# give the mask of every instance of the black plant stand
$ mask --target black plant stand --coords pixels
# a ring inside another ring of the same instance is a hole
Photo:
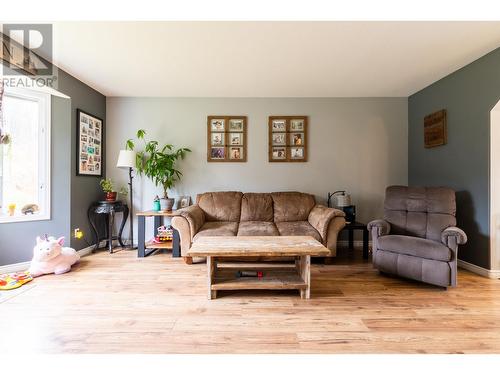
[[[107,240],[105,247],[107,247],[110,253],[113,253],[112,242],[114,240],[118,240],[120,246],[124,247],[122,239],[122,232],[128,217],[129,209],[126,203],[119,201],[110,202],[106,201],[99,201],[91,204],[88,210],[87,214],[93,233],[95,241],[93,252],[98,249],[101,240]],[[122,213],[122,220],[120,226],[119,231],[117,236],[113,236],[113,229],[115,218],[115,213],[120,212]],[[103,231],[105,234],[103,238],[99,236],[97,217],[100,215],[105,215],[105,227]]]

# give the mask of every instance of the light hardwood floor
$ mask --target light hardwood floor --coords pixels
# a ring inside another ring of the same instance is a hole
[[[112,255],[103,252],[83,258],[80,264],[67,274],[59,276],[49,275],[38,278],[0,303],[0,352],[5,353],[413,353],[500,353],[500,281],[483,278],[461,269],[458,276],[458,287],[447,291],[423,284],[380,275],[359,255],[339,257],[333,265],[313,264],[311,300],[301,300],[297,292],[254,291],[223,292],[217,300],[206,300],[206,264],[187,265],[180,259],[172,259],[170,254],[159,254],[138,260],[135,252],[121,250]]]

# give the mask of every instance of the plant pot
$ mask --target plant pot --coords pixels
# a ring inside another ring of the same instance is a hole
[[[117,192],[106,192],[105,195],[105,200],[109,202],[113,202],[116,201],[117,196]]]
[[[174,203],[175,200],[171,198],[161,198],[160,201],[160,207],[162,211],[171,211],[173,207]]]
[[[161,211],[161,208],[160,201],[154,201],[153,204],[153,211]]]

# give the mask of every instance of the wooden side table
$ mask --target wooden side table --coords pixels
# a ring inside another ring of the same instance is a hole
[[[354,230],[363,230],[363,258],[368,260],[369,252],[368,244],[369,242],[369,233],[366,224],[358,222],[353,222],[346,225],[343,229],[348,231],[348,241],[349,249],[354,249]]]
[[[178,215],[175,210],[173,211],[147,211],[139,212],[135,215],[138,217],[138,257],[145,257],[150,255],[160,249],[167,249],[172,250],[172,257],[180,257],[180,239],[178,231],[174,229],[173,232],[173,240],[163,243],[156,243],[152,241],[146,242],[145,223],[147,218],[153,217],[154,221],[154,237],[157,233],[157,228],[163,225],[163,219],[166,217],[173,217]]]
[[[128,217],[129,209],[126,203],[119,201],[110,202],[108,201],[98,201],[91,204],[87,212],[87,215],[94,235],[95,241],[93,252],[99,248],[99,244],[102,239],[107,241],[105,247],[107,247],[110,253],[113,253],[112,246],[112,240],[118,240],[120,246],[124,247],[122,239],[122,232]],[[101,214],[105,215],[105,221],[106,225],[105,232],[105,237],[100,237],[97,225],[96,217]],[[122,212],[122,219],[118,234],[117,236],[113,236],[113,229],[116,212]]]

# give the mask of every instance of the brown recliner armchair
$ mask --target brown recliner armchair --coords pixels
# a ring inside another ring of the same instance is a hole
[[[443,287],[456,286],[457,282],[457,263],[458,245],[467,243],[467,236],[463,231],[456,227],[456,209],[455,192],[449,188],[437,187],[419,187],[391,186],[387,188],[384,206],[384,220],[376,220],[369,223],[368,228],[371,233],[373,242],[373,264],[379,271],[397,275]]]

